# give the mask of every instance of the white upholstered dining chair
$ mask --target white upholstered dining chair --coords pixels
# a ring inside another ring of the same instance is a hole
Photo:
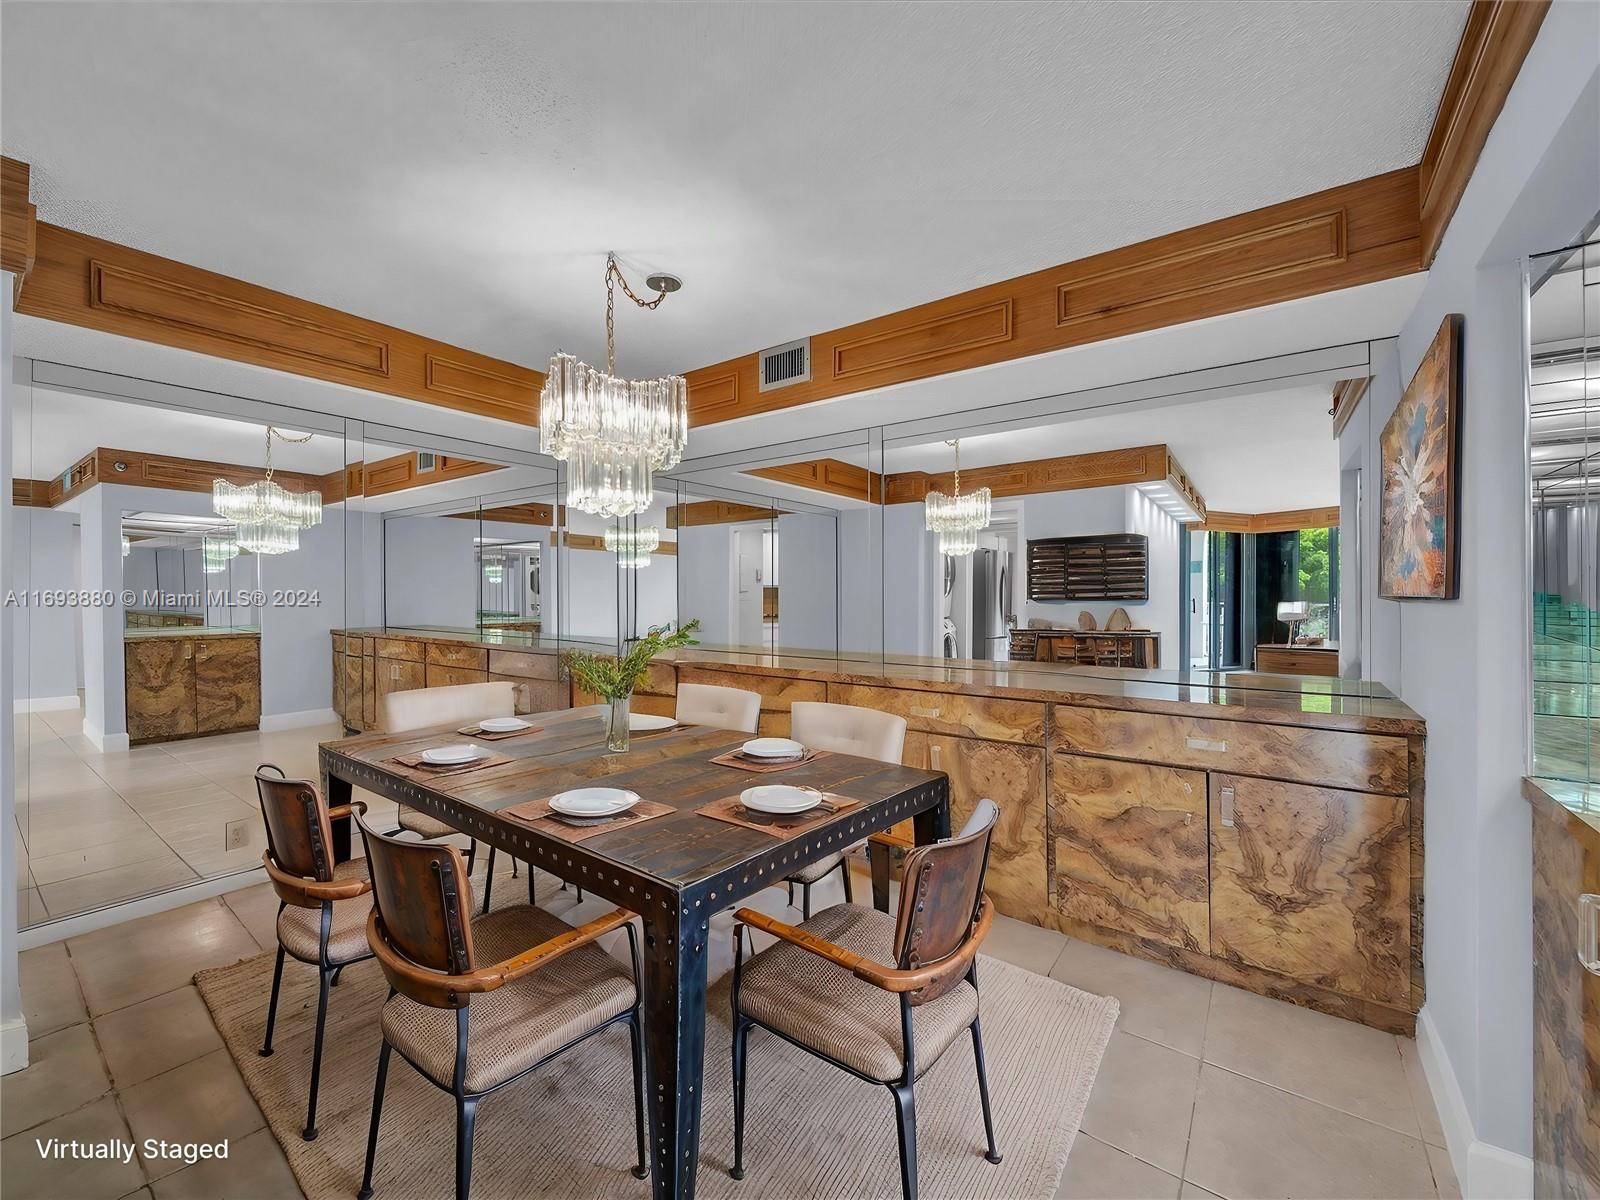
[[[808,747],[899,764],[902,760],[907,721],[902,717],[868,708],[830,703],[796,701],[791,707],[791,737]],[[802,912],[805,919],[810,919],[810,894],[812,886],[836,869],[841,870],[846,903],[854,901],[847,856],[858,847],[852,846],[797,870],[786,878],[792,898],[793,887],[798,884],[802,889]]]
[[[702,684],[684,683],[678,685],[676,720],[681,724],[701,725],[754,734],[757,730],[761,699],[759,693],[728,687]]]
[[[488,718],[515,716],[515,684],[504,681],[423,688],[392,692],[380,697],[379,722],[384,732],[392,734],[443,725],[461,726]],[[440,819],[402,805],[398,810],[397,831],[409,831],[429,840],[453,836],[461,832]],[[484,888],[483,912],[489,911],[495,862],[495,850],[490,846]],[[470,875],[475,865],[477,848],[476,839],[469,838],[467,868]],[[534,874],[529,865],[529,902],[534,902]]]

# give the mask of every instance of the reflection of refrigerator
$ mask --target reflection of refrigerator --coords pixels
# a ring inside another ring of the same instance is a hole
[[[985,549],[976,550],[972,556],[973,641],[972,646],[973,657],[991,660],[1002,660],[1007,657],[1009,630],[1014,623],[1012,600],[1012,555],[1008,549]]]

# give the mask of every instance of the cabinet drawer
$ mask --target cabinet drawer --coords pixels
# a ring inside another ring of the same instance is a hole
[[[498,676],[553,681],[559,677],[560,660],[557,655],[498,650],[489,650],[486,669]]]
[[[1044,703],[849,684],[830,683],[827,688],[830,702],[859,706],[904,716],[910,730],[1040,746],[1044,743],[1046,707]]]
[[[496,673],[491,671],[489,675],[490,681],[511,682],[514,686],[516,715],[554,711],[567,708],[567,689],[557,681],[534,679]]]
[[[430,666],[462,668],[484,671],[488,670],[488,651],[481,647],[441,641],[428,641],[426,645],[425,661]]]
[[[1359,790],[1405,795],[1409,788],[1408,749],[1406,738],[1339,731],[1058,705],[1053,713],[1058,746],[1086,754],[1261,776]]]
[[[374,660],[375,694],[378,700],[391,693],[421,689],[426,686],[425,666],[420,662],[379,657]]]
[[[448,686],[461,684],[489,682],[487,670],[439,664],[429,661],[425,668],[425,683],[427,687]]]
[[[757,692],[761,697],[761,709],[763,713],[783,713],[786,718],[792,703],[796,701],[827,701],[827,686],[824,682],[777,676],[758,675],[688,666],[678,668],[680,681],[728,687]]]
[[[423,643],[407,639],[374,638],[374,653],[377,657],[400,660],[419,662],[423,661]]]
[[[1207,778],[1204,772],[1057,753],[1051,765],[1051,828],[1055,843],[1052,903],[1059,912],[1087,923],[1202,953],[1211,950],[1207,821]]]
[[[1218,774],[1210,776],[1211,953],[1344,994],[1409,1008],[1411,992],[1410,958],[1408,802],[1395,797]]]
[[[346,634],[335,632],[331,634],[334,653],[343,654],[346,649]]]

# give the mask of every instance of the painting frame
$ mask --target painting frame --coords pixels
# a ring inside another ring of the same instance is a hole
[[[1460,593],[1460,551],[1459,538],[1460,482],[1462,314],[1447,314],[1379,437],[1380,473],[1378,595],[1393,600],[1456,600]]]

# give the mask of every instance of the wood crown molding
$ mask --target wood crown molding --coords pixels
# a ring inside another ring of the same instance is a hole
[[[1206,514],[1205,501],[1166,445],[1153,445],[973,468],[963,471],[963,486],[967,491],[986,486],[998,498],[1147,482],[1168,482],[1198,513]],[[858,499],[869,499],[871,492],[881,493],[884,504],[921,503],[931,490],[953,491],[954,473],[900,472],[880,477],[857,466],[832,459],[820,459],[774,467],[750,469],[742,473]]]
[[[821,459],[746,470],[745,474],[813,490],[870,502],[879,495],[883,485],[883,477],[862,467],[835,458]]]
[[[666,525],[669,530],[695,526],[736,523],[761,520],[772,520],[787,514],[782,510],[721,500],[708,500],[669,506],[666,511]]]
[[[1340,523],[1340,508],[1335,506],[1255,514],[1246,514],[1212,511],[1204,523],[1189,525],[1190,530],[1208,532],[1226,532],[1259,534],[1296,531],[1311,528],[1338,528]]]
[[[540,372],[225,276],[42,222],[36,222],[36,256],[16,295],[16,312],[526,425],[536,425],[538,395],[544,379]]]
[[[49,493],[50,489],[50,480],[36,480],[14,477],[12,484],[12,505],[17,508],[28,507],[50,507]]]
[[[28,164],[9,157],[0,157],[0,269],[14,274],[19,289],[33,267],[36,256],[36,209],[30,198],[31,169]]]
[[[1367,391],[1371,382],[1370,375],[1357,378],[1339,380],[1333,385],[1331,414],[1333,435],[1336,440],[1343,432]]]
[[[1419,169],[1419,204],[1423,267],[1430,266],[1488,137],[1549,8],[1549,0],[1474,0],[1432,126]]]
[[[760,390],[757,353],[688,372],[691,424],[709,424],[971,368],[1407,274],[1421,269],[1417,168],[1407,168],[922,304],[907,310],[811,336],[811,379],[764,393]]]

